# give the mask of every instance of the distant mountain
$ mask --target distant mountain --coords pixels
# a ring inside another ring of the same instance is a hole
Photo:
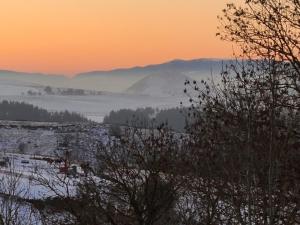
[[[6,70],[0,70],[0,77],[4,78],[5,77],[13,78],[11,77],[18,78],[19,78],[23,76],[27,76],[38,79],[44,79],[49,77],[62,78],[67,78],[64,75],[54,74],[35,73],[22,72]]]
[[[112,75],[128,74],[151,73],[155,73],[163,71],[168,71],[175,70],[179,72],[203,71],[210,72],[216,70],[220,70],[222,66],[222,63],[227,64],[231,60],[213,59],[203,59],[185,60],[175,59],[177,60],[170,61],[165,63],[152,65],[148,65],[143,67],[137,67],[117,69],[108,71],[93,71],[79,74],[75,77],[89,76]]]
[[[61,75],[51,75],[36,73],[26,73],[2,70],[0,70],[0,85],[8,82],[13,85],[26,86],[49,86],[63,88],[70,88],[112,92],[125,92],[136,83],[151,75],[168,73],[170,77],[173,74],[183,74],[188,77],[199,80],[212,74],[210,73],[217,74],[221,71],[222,64],[228,64],[229,60],[213,59],[196,59],[194,60],[175,60],[161,64],[144,66],[145,67],[136,67],[124,69],[118,69],[107,71],[96,71],[79,74],[71,78]]]

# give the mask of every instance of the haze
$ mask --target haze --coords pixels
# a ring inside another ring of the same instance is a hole
[[[3,0],[1,4],[0,13],[1,27],[0,58],[0,68],[12,70],[32,72],[55,73],[72,75],[81,72],[95,70],[107,70],[115,68],[158,63],[177,58],[189,59],[203,57],[223,58],[231,56],[232,46],[218,40],[215,36],[218,21],[216,17],[224,7],[228,0],[126,0],[9,0]]]

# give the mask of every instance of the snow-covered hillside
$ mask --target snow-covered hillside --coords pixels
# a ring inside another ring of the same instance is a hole
[[[141,80],[137,82],[129,88],[128,88],[126,92],[132,94],[141,95],[158,96],[162,97],[171,96],[182,96],[185,94],[183,93],[184,85],[185,81],[191,79],[184,74],[176,71],[166,71],[164,72],[150,75]]]

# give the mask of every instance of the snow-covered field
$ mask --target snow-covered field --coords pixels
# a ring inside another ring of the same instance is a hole
[[[32,155],[7,153],[4,155],[10,159],[10,166],[4,167],[0,167],[0,211],[6,223],[12,217],[15,222],[22,225],[33,224],[40,225],[42,220],[39,211],[32,207],[32,205],[26,200],[34,200],[60,196],[74,196],[76,193],[76,185],[77,179],[69,177],[64,174],[60,173],[58,167],[60,165],[53,163],[51,164],[44,160]]]
[[[20,146],[23,145],[21,151],[25,152],[29,151],[35,154],[43,154],[45,155],[53,153],[57,146],[57,138],[53,130],[39,129],[34,130],[34,129],[9,128],[0,128],[0,150],[10,152],[20,151]]]
[[[44,160],[40,160],[34,159],[35,156],[31,155],[6,153],[6,156],[10,158],[11,165],[7,167],[0,167],[0,179],[2,183],[0,187],[3,186],[9,187],[9,183],[13,181],[16,183],[14,193],[11,193],[12,189],[7,189],[4,187],[1,188],[1,192],[7,194],[14,194],[21,198],[28,199],[41,199],[50,197],[54,197],[58,195],[64,196],[68,194],[73,195],[75,194],[75,186],[73,182],[76,182],[76,179],[69,178],[65,174],[59,173],[58,164],[50,164]],[[51,189],[41,182],[48,181],[53,185],[52,189]],[[58,186],[59,181],[65,179],[66,184],[69,184],[62,187],[61,182]]]
[[[76,185],[79,181],[81,176],[85,175],[82,165],[92,162],[94,155],[92,154],[95,150],[94,144],[108,142],[107,126],[103,126],[95,123],[71,124],[44,123],[34,122],[0,121],[0,133],[2,138],[0,140],[0,213],[7,208],[7,203],[11,208],[15,204],[19,204],[18,199],[13,199],[16,197],[21,199],[21,205],[17,206],[22,208],[21,213],[28,209],[28,203],[22,201],[22,199],[30,200],[45,199],[51,197],[66,197],[74,196],[77,190]],[[69,157],[67,157],[63,150],[59,148],[60,144],[64,139],[65,135],[69,137],[75,134],[80,139],[76,140],[70,139],[69,148],[67,149]],[[16,149],[20,142],[28,144],[25,153],[16,153],[20,149]],[[92,160],[88,155],[93,155]],[[57,154],[50,152],[54,150]],[[15,210],[20,212],[20,208]],[[74,146],[71,143],[76,142]]]

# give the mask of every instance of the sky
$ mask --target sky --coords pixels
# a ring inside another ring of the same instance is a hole
[[[51,73],[71,75],[82,72],[97,70],[108,70],[116,68],[160,63],[174,59],[215,58],[230,58],[232,54],[232,44],[220,41],[216,35],[218,23],[217,15],[221,15],[221,11],[230,0],[25,0],[1,0],[0,7],[0,68],[19,71]]]

